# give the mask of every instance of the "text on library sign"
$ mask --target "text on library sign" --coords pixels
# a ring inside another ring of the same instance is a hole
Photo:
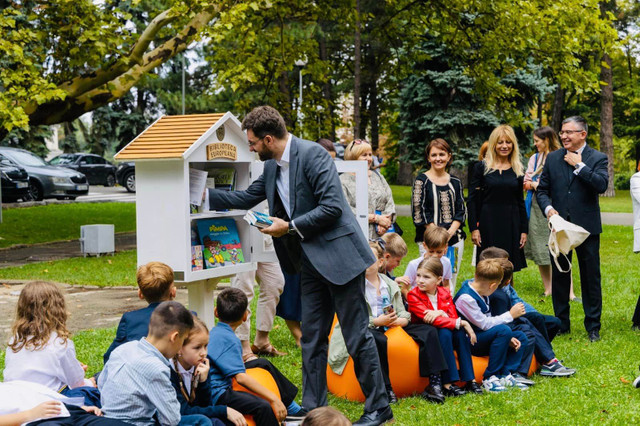
[[[224,158],[229,159],[235,161],[237,160],[237,149],[235,145],[228,143],[213,143],[206,146],[207,155],[207,160],[211,160],[215,159]]]

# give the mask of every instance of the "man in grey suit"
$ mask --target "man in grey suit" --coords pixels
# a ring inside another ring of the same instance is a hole
[[[600,340],[602,300],[599,249],[602,229],[598,196],[608,188],[608,161],[606,155],[589,147],[586,143],[588,128],[585,118],[574,116],[564,120],[559,133],[564,147],[549,154],[545,163],[536,194],[538,204],[547,217],[558,214],[563,218],[584,228],[591,234],[576,250],[580,272],[583,306],[585,314],[584,325],[591,343]],[[571,282],[571,272],[561,272],[552,261],[552,298],[555,314],[561,321],[560,333],[568,333],[570,329],[570,317],[569,294]],[[570,265],[561,257],[559,261],[563,270],[567,270]],[[567,258],[571,262],[571,252]]]
[[[303,406],[308,409],[327,405],[326,371],[329,334],[335,312],[341,325],[348,350],[354,360],[356,375],[366,397],[364,414],[355,425],[380,425],[393,418],[384,384],[375,344],[368,328],[368,314],[364,293],[365,284],[364,271],[375,261],[372,252],[345,199],[335,166],[327,151],[318,144],[289,135],[282,116],[272,107],[262,106],[254,109],[243,120],[242,127],[247,133],[250,150],[257,153],[261,160],[265,161],[263,174],[244,191],[229,192],[210,190],[210,208],[215,209],[233,208],[248,209],[267,199],[273,224],[261,231],[274,237],[274,247],[284,271],[291,273],[301,272],[302,310]]]

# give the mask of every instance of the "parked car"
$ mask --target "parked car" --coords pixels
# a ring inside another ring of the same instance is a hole
[[[123,162],[118,165],[116,172],[117,181],[120,185],[124,187],[130,192],[136,192],[135,171],[135,162]]]
[[[0,154],[0,189],[2,197],[2,202],[14,202],[20,198],[24,201],[31,199],[29,188],[29,177],[25,169],[14,163],[9,159]]]
[[[76,171],[60,167],[51,166],[44,162],[41,158],[30,152],[19,148],[0,147],[0,154],[19,166],[25,169],[29,176],[29,186],[31,197],[35,200],[41,200],[45,198],[74,199],[78,196],[87,195],[89,190],[89,185],[87,179],[84,174]]]
[[[114,186],[116,182],[116,167],[99,155],[82,153],[65,153],[51,159],[48,164],[55,166],[64,167],[78,171],[84,174],[87,178],[90,185],[102,185],[110,187]]]

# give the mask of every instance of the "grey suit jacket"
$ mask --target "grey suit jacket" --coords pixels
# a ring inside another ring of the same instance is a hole
[[[290,273],[300,272],[302,253],[307,257],[315,269],[329,281],[338,285],[345,284],[361,273],[376,260],[344,196],[336,168],[327,151],[319,145],[293,136],[291,140],[289,178],[291,218],[304,238],[300,239],[299,235],[287,235],[274,239],[274,247],[284,270]],[[266,199],[269,205],[270,215],[289,220],[281,200],[277,193],[276,180],[278,169],[276,161],[272,159],[265,162],[263,174],[250,185],[246,190],[229,192],[217,190],[210,190],[210,207],[217,210],[228,208],[249,209]]]
[[[550,153],[546,160],[536,193],[537,202],[543,212],[550,204],[565,219],[584,228],[592,234],[598,234],[602,233],[601,218],[598,195],[606,191],[608,184],[608,161],[606,155],[586,145],[582,153],[582,161],[585,165],[576,176],[574,168],[564,161],[567,150],[563,148]]]

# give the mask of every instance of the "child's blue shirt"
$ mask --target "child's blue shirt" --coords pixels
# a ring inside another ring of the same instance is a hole
[[[537,313],[537,310],[533,306],[529,304],[519,297],[515,289],[510,285],[505,286],[501,289],[509,296],[511,302],[511,306],[512,306],[518,303],[524,303],[526,313]]]
[[[219,322],[210,332],[210,343],[208,346],[208,355],[210,359],[211,396],[212,400],[212,404],[216,404],[219,397],[232,387],[232,380],[237,374],[246,372],[242,357],[242,346],[240,341],[231,327],[227,323]]]

